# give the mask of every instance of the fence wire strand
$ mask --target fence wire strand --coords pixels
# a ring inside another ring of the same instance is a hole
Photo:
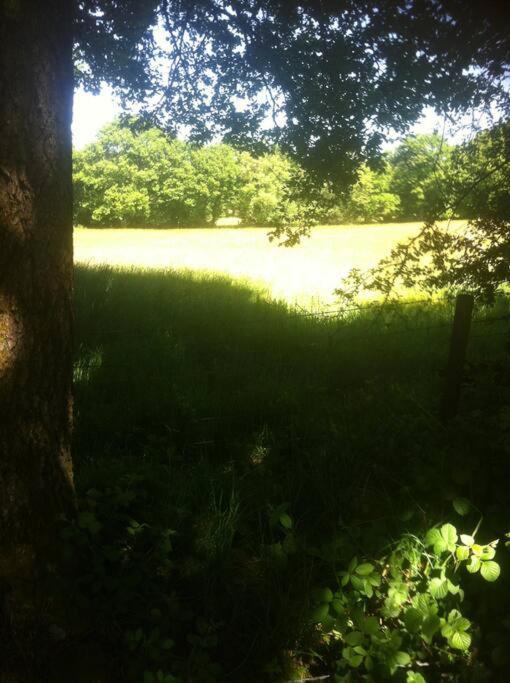
[[[435,331],[451,330],[454,300],[413,299],[402,301],[395,300],[381,303],[366,303],[354,306],[338,308],[338,304],[331,303],[321,307],[335,307],[334,310],[311,311],[298,307],[288,313],[287,318],[321,321],[325,321],[330,325],[327,336],[322,339],[329,348],[332,343],[348,343],[361,340],[368,341],[385,339],[422,333],[426,335]],[[144,330],[100,329],[90,336],[98,343],[113,338],[137,340],[146,345],[149,340],[173,339],[173,332],[168,328],[165,327],[148,331]],[[405,306],[422,306],[426,304],[438,304],[444,309],[450,309],[450,317],[442,322],[429,325],[410,325],[413,320],[406,318],[405,314],[399,315],[400,309]],[[90,354],[88,358],[78,357],[75,362],[75,371],[78,375],[91,369],[100,367],[104,369],[121,368],[132,369],[132,363],[112,363],[104,364],[97,357],[90,343],[81,345],[76,352]],[[472,329],[485,326],[484,332],[472,332],[470,336],[475,339],[510,336],[510,329],[486,331],[488,326],[510,321],[510,313],[496,316],[474,317],[471,322]],[[345,314],[355,312],[364,313],[379,310],[395,316],[393,321],[383,323],[384,329],[381,329],[381,318],[376,318],[369,322],[365,329],[351,333],[347,327],[353,323],[352,319],[345,319]],[[310,347],[321,346],[319,341],[306,345]],[[506,302],[510,302],[510,297],[502,297]],[[398,323],[398,329],[390,329]]]

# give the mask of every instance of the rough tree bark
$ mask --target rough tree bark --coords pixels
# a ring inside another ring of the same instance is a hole
[[[0,630],[1,646],[12,648],[46,618],[37,580],[52,562],[57,543],[56,519],[73,505],[72,469],[70,455],[72,348],[72,235],[71,126],[73,83],[72,48],[72,0],[0,0]],[[7,673],[6,659],[0,656],[0,681],[22,680],[23,676]]]

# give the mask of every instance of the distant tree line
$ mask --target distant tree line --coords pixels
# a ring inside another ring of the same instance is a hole
[[[306,210],[306,194],[295,194],[294,189],[305,173],[295,162],[278,150],[256,156],[222,143],[198,147],[167,136],[158,128],[142,129],[116,122],[105,127],[94,142],[74,153],[75,223],[87,226],[151,227],[208,225],[225,216],[238,216],[245,225],[273,226],[293,221]],[[411,221],[432,218],[470,218],[495,212],[510,214],[510,172],[506,163],[510,141],[510,126],[506,124],[478,134],[471,143],[455,146],[450,145],[437,134],[410,136],[382,157],[377,168],[360,167],[356,181],[347,194],[335,194],[331,188],[324,188],[316,217],[322,223]]]

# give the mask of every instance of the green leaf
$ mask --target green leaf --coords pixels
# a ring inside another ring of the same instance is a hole
[[[471,636],[467,633],[463,631],[459,631],[454,633],[448,640],[448,641],[452,648],[464,651],[470,647],[471,641]]]
[[[411,661],[411,657],[408,653],[401,651],[399,651],[395,653],[395,657],[396,661],[399,666],[404,666],[408,665]]]
[[[439,555],[446,550],[446,544],[442,536],[440,531],[436,528],[431,528],[427,533],[425,537],[425,542],[427,546],[434,546],[434,552]]]
[[[466,546],[470,547],[474,544],[475,540],[473,536],[465,534],[462,534],[460,537],[461,542]]]
[[[441,631],[441,633],[444,637],[448,639],[455,631],[451,623],[446,623],[442,626]]]
[[[458,535],[456,529],[453,525],[449,524],[444,524],[441,528],[441,534],[447,546],[447,549],[451,552],[453,552],[458,539]]]
[[[355,572],[361,576],[367,576],[373,572],[374,571],[374,567],[372,564],[368,563],[362,563],[356,567]]]
[[[426,681],[423,676],[419,673],[418,673],[411,671],[407,672],[407,676],[406,683],[426,683]]]
[[[487,561],[482,563],[480,571],[481,574],[484,579],[489,582],[493,582],[497,580],[500,574],[500,567],[498,563],[493,561]]]
[[[349,633],[345,636],[345,641],[348,645],[353,646],[357,646],[361,644],[363,640],[363,634],[358,631],[354,631]]]
[[[471,624],[471,623],[468,619],[464,617],[459,617],[461,618],[456,619],[454,623],[454,627],[456,631],[460,632],[462,631],[466,631],[470,628]]]
[[[453,609],[449,612],[448,617],[448,623],[451,623],[462,617],[462,616],[461,612],[457,609]]]
[[[280,523],[284,528],[289,530],[292,529],[293,523],[291,517],[286,513],[282,513],[279,518]]]
[[[364,591],[365,585],[365,584],[364,580],[360,578],[355,575],[351,575],[350,579],[351,579],[352,586],[357,590],[362,591]]]
[[[328,603],[332,601],[334,596],[332,591],[327,586],[322,588],[317,588],[312,591],[312,598],[315,602],[324,603]]]
[[[396,671],[397,667],[401,666],[405,666],[409,664],[411,660],[410,656],[405,652],[401,651],[397,651],[389,655],[387,661],[390,672],[392,674]]]
[[[371,598],[372,597],[374,592],[371,584],[366,578],[363,582],[363,591],[365,595],[369,598]]]
[[[437,613],[437,607],[435,601],[431,598],[429,594],[425,593],[420,593],[413,598],[413,606],[421,613],[424,618],[431,615]]]
[[[459,497],[454,499],[453,499],[452,503],[455,510],[460,516],[464,516],[468,514],[471,508],[471,505],[469,500],[463,497]]]
[[[496,552],[494,548],[488,545],[484,546],[480,555],[481,560],[485,561],[490,560],[492,560],[495,556]]]
[[[432,596],[437,599],[441,599],[445,597],[448,593],[448,582],[446,579],[436,578],[432,578],[429,584],[429,590]]]
[[[425,618],[422,627],[422,635],[425,641],[430,644],[435,633],[439,630],[441,623],[439,618],[436,614],[432,614]]]
[[[365,618],[362,625],[364,632],[372,636],[377,636],[379,633],[379,624],[378,619],[374,616],[370,616]]]
[[[434,527],[427,531],[425,538],[425,544],[428,546],[432,546],[436,543],[438,539],[441,539],[441,535],[439,529],[438,529]]]
[[[331,605],[333,609],[337,614],[341,615],[345,613],[345,609],[344,604],[340,599],[336,598],[331,602]]]
[[[471,556],[470,561],[466,566],[467,571],[471,573],[476,573],[480,568],[481,562],[480,558],[475,556]]]
[[[419,610],[413,607],[409,607],[406,611],[403,618],[406,629],[411,633],[417,633],[422,625],[423,617]]]
[[[328,616],[329,612],[329,604],[321,604],[312,611],[311,618],[312,623],[320,623]]]
[[[459,561],[465,561],[469,559],[470,553],[469,547],[465,546],[458,546],[456,550],[456,556]]]
[[[348,567],[348,573],[353,573],[358,563],[357,557],[354,557],[351,561]]]
[[[343,649],[342,654],[343,658],[348,662],[351,667],[356,668],[360,666],[364,659],[363,655],[356,654],[351,647],[347,647]]]
[[[399,614],[401,610],[401,606],[407,597],[407,593],[402,591],[399,587],[391,587],[388,591],[388,596],[384,602],[384,608],[383,612],[384,616],[395,617]]]
[[[448,579],[447,578],[448,590],[452,595],[456,595],[458,594],[460,590],[460,586],[457,585],[452,582]]]
[[[362,663],[364,658],[362,655],[355,654],[354,653],[349,660],[349,664],[354,668],[355,668],[359,667]]]

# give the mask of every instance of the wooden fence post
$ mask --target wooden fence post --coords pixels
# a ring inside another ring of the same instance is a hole
[[[471,294],[459,294],[456,298],[455,312],[450,343],[450,347],[441,407],[441,419],[445,422],[453,418],[457,415],[460,399],[462,381],[470,330],[474,299]]]

